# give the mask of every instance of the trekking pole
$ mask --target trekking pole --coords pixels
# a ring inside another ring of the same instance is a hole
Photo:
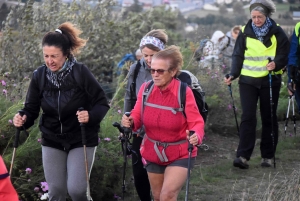
[[[296,119],[294,105],[295,96],[292,96],[292,102],[293,116],[294,130],[294,134],[296,137]]]
[[[274,122],[273,111],[273,106],[272,91],[272,71],[269,71],[269,77],[270,93],[270,101],[271,117],[271,135],[273,144],[274,160],[274,168],[276,168],[275,152],[275,146],[274,131],[274,124],[273,120]],[[273,61],[271,59],[269,56],[268,61],[269,59],[269,63]]]
[[[14,165],[14,161],[16,150],[18,147],[19,138],[21,129],[21,127],[17,127],[16,133],[15,134],[15,138],[13,146],[14,147],[12,156],[10,168],[9,174],[11,177],[12,173],[13,165]],[[19,111],[18,111],[21,117],[26,113],[22,110],[21,110]]]
[[[186,184],[186,190],[185,201],[188,201],[189,186],[190,176],[191,160],[191,156],[193,149],[194,148],[192,144],[188,141],[189,146],[188,147],[189,154],[188,163],[188,172]],[[189,137],[190,137],[196,132],[191,130],[189,133]]]
[[[293,96],[294,95],[290,95],[289,98],[287,111],[286,115],[285,128],[284,126],[285,138],[286,136],[286,132],[288,124],[289,117],[290,103]]]
[[[80,123],[82,138],[82,142],[84,150],[85,165],[86,173],[87,190],[86,195],[87,195],[87,199],[88,201],[92,201],[91,194],[90,195],[90,190],[89,177],[88,164],[86,148],[86,140],[85,125],[84,123]],[[81,107],[77,110],[82,111],[85,109],[82,107]]]
[[[127,155],[126,151],[123,151],[124,158],[123,165],[123,176],[122,189],[122,193],[123,201],[124,201],[125,197],[125,191],[126,193],[125,187],[126,183],[125,178],[126,169],[127,159]],[[123,134],[124,140],[124,145],[126,150],[127,150],[128,138],[129,135],[131,131],[131,129],[127,127],[125,127],[123,128],[124,132],[124,136]],[[125,112],[125,114],[128,118],[130,116],[130,112]]]
[[[231,84],[228,85],[228,90],[229,90],[232,101],[232,106],[234,113],[235,119],[237,130],[237,134],[239,137],[239,128],[236,112],[236,108],[235,106],[233,97],[232,92]],[[230,76],[228,73],[226,76],[227,80]]]

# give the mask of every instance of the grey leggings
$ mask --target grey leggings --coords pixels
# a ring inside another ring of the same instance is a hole
[[[53,148],[44,146],[42,146],[42,153],[44,173],[49,189],[48,196],[49,194],[49,201],[66,201],[67,192],[70,195],[73,201],[87,201],[86,191],[87,193],[87,188],[86,173],[84,155],[84,151],[83,147],[72,149],[68,152]],[[89,172],[89,177],[93,165],[95,153],[97,147],[86,147]]]

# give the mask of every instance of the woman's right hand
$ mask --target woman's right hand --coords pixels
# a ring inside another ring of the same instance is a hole
[[[121,124],[125,127],[130,128],[133,123],[133,119],[130,115],[128,118],[125,114],[122,116]]]
[[[224,82],[226,85],[230,85],[233,77],[231,76],[225,76],[224,78]]]
[[[22,127],[25,122],[26,122],[27,116],[24,114],[22,117],[18,112],[13,118],[13,123],[15,127]]]

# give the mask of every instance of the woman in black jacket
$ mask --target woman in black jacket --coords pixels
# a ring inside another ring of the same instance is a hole
[[[27,94],[23,117],[19,113],[14,116],[13,122],[15,126],[28,128],[34,124],[34,120],[39,116],[40,107],[43,111],[39,124],[42,135],[42,150],[44,174],[49,187],[49,200],[61,201],[65,201],[68,192],[73,201],[80,201],[87,200],[87,185],[83,145],[80,124],[84,124],[86,132],[86,147],[89,175],[91,171],[98,142],[98,134],[101,120],[103,119],[109,108],[108,102],[104,92],[99,84],[90,71],[85,65],[80,63],[75,59],[74,55],[80,52],[80,49],[85,46],[86,40],[79,38],[80,30],[73,26],[73,24],[67,22],[62,24],[55,31],[49,32],[43,38],[42,43],[43,53],[45,64],[34,71],[32,77]],[[83,110],[79,110],[82,106]]]
[[[256,131],[256,125],[257,121],[256,116],[257,102],[260,101],[260,112],[262,124],[262,128],[260,148],[262,157],[261,166],[266,167],[270,167],[275,156],[276,147],[278,139],[278,126],[276,113],[281,83],[281,78],[282,70],[287,63],[287,58],[289,50],[289,44],[288,39],[282,28],[278,25],[270,18],[271,14],[275,12],[275,4],[270,0],[251,0],[250,7],[251,18],[248,22],[242,29],[239,34],[237,39],[232,57],[232,65],[230,75],[223,79],[228,86],[231,81],[239,77],[239,87],[242,110],[242,115],[239,133],[240,139],[239,145],[237,151],[236,158],[233,163],[234,166],[243,169],[249,168],[248,162],[252,154],[255,145]],[[270,96],[270,88],[272,88],[272,96]]]

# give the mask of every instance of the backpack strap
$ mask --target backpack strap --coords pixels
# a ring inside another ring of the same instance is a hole
[[[137,99],[136,94],[136,82],[138,74],[142,65],[141,66],[140,60],[138,60],[136,65],[135,66],[134,72],[133,75],[133,80],[130,86],[130,95],[131,105],[131,109],[133,109]]]
[[[154,85],[154,84],[153,80],[149,80],[146,85],[143,93],[142,102],[143,103],[142,105],[141,116],[143,116],[144,109],[145,105],[151,107],[167,110],[169,110],[174,114],[176,114],[178,112],[184,112],[184,109],[181,103],[180,93],[181,93],[180,87],[179,86],[178,93],[178,98],[179,108],[177,108],[165,106],[160,105],[147,102],[149,96],[153,89]],[[180,83],[184,83],[182,82],[180,81]]]
[[[143,117],[143,115],[145,103],[147,101],[150,94],[153,89],[154,85],[154,84],[153,80],[151,80],[147,82],[144,89],[142,99],[142,106],[141,113],[141,117]]]
[[[76,83],[78,87],[88,95],[91,96],[85,89],[82,79],[82,77],[84,74],[82,72],[82,68],[88,68],[81,63],[77,63],[72,67],[72,71],[71,74]]]
[[[0,180],[4,179],[8,177],[9,177],[9,173],[3,173],[5,174],[0,174]]]
[[[43,66],[39,67],[38,69],[36,69],[34,73],[36,73],[37,80],[39,87],[39,96],[41,99],[43,91],[45,84],[46,71],[47,67],[46,66],[44,67]]]
[[[188,87],[187,83],[183,82],[180,82],[180,87],[178,97],[180,97],[179,103],[180,103],[183,110],[182,112],[185,118],[187,118],[185,111],[186,95],[186,88]]]
[[[226,35],[226,36],[228,39],[228,41],[226,45],[221,51],[225,50],[230,44],[231,38],[230,37]]]
[[[170,145],[177,145],[182,144],[187,142],[186,138],[185,140],[181,140],[176,142],[162,142],[154,140],[150,138],[145,134],[143,141],[143,144],[146,138],[153,143],[154,143],[154,149],[157,155],[161,162],[169,162],[169,160],[166,155],[165,153],[165,149]],[[162,146],[163,148],[161,154],[160,151],[158,147],[158,146]]]

